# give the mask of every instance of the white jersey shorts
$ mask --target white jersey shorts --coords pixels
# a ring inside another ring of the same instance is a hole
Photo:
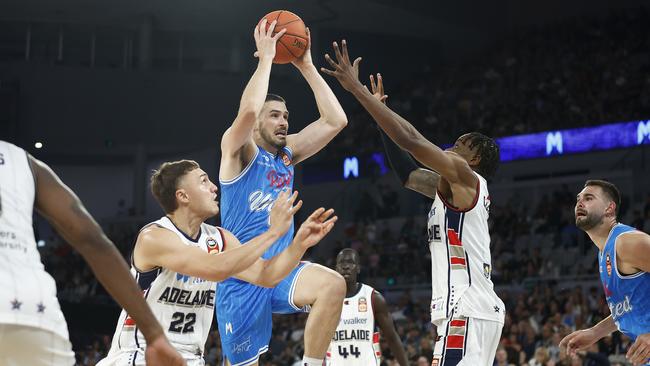
[[[72,350],[72,346],[69,340],[54,332],[40,328],[22,325],[10,324],[0,324],[0,365],[5,366],[17,366],[21,365],[38,366],[71,366],[75,364],[75,356]]]
[[[434,345],[434,354],[432,366],[493,366],[495,355],[501,336],[503,324],[499,322],[475,318],[471,318],[462,316],[453,316],[449,319],[444,320],[437,326],[438,338]]]

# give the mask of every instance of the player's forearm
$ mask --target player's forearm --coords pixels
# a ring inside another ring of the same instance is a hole
[[[259,60],[258,65],[256,69],[245,88],[242,94],[239,109],[239,115],[247,113],[253,114],[255,118],[262,110],[268,90],[272,65],[272,59],[268,59],[264,58]]]
[[[597,338],[600,339],[612,333],[618,329],[611,315],[610,316],[601,321],[597,324],[591,328]]]
[[[339,101],[329,86],[313,65],[303,67],[299,70],[309,85],[314,94],[318,109],[321,116],[328,124],[340,130],[344,128],[347,124],[347,117]]]
[[[299,244],[294,241],[294,242],[278,255],[269,260],[268,260],[261,276],[268,285],[272,287],[276,285],[284,279],[299,263],[306,251]]]
[[[359,84],[358,88],[354,89],[352,93],[359,102],[368,112],[386,134],[398,145],[403,149],[409,151],[413,148],[416,142],[421,136],[419,132],[406,120],[394,112],[383,103],[373,96],[366,88]]]
[[[280,235],[274,231],[270,230],[252,239],[241,246],[225,252],[215,257],[213,263],[216,275],[220,278],[213,279],[217,281],[223,280],[245,270],[258,260],[271,245],[279,239]]]
[[[157,320],[144,300],[142,291],[134,280],[125,261],[112,243],[102,233],[98,233],[91,239],[86,241],[86,245],[76,246],[80,253],[88,263],[99,281],[113,298],[117,301],[136,322],[148,343],[163,335],[163,330]]]
[[[394,355],[400,366],[407,366],[409,365],[404,348],[397,334],[395,332],[393,336],[388,336],[387,338],[391,351]]]

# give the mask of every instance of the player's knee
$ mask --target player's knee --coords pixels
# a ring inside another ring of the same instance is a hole
[[[325,296],[333,301],[342,302],[345,297],[346,291],[346,284],[344,278],[338,273],[331,273],[326,283],[325,289]]]

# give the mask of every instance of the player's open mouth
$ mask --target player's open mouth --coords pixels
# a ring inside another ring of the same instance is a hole
[[[286,138],[287,134],[287,132],[285,131],[279,131],[275,132],[275,134],[276,136]]]
[[[578,211],[577,213],[576,211],[576,217],[582,217],[586,216],[586,213],[582,211]]]

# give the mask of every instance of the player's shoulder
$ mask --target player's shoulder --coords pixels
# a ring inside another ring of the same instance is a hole
[[[643,248],[650,248],[650,235],[642,231],[638,230],[631,230],[624,232],[620,233],[616,238],[616,249],[618,255],[633,255],[638,250],[643,250]]]
[[[170,230],[164,227],[160,223],[154,222],[149,224],[142,228],[138,234],[137,239],[137,243],[149,243],[164,242],[172,238],[178,237]]]

